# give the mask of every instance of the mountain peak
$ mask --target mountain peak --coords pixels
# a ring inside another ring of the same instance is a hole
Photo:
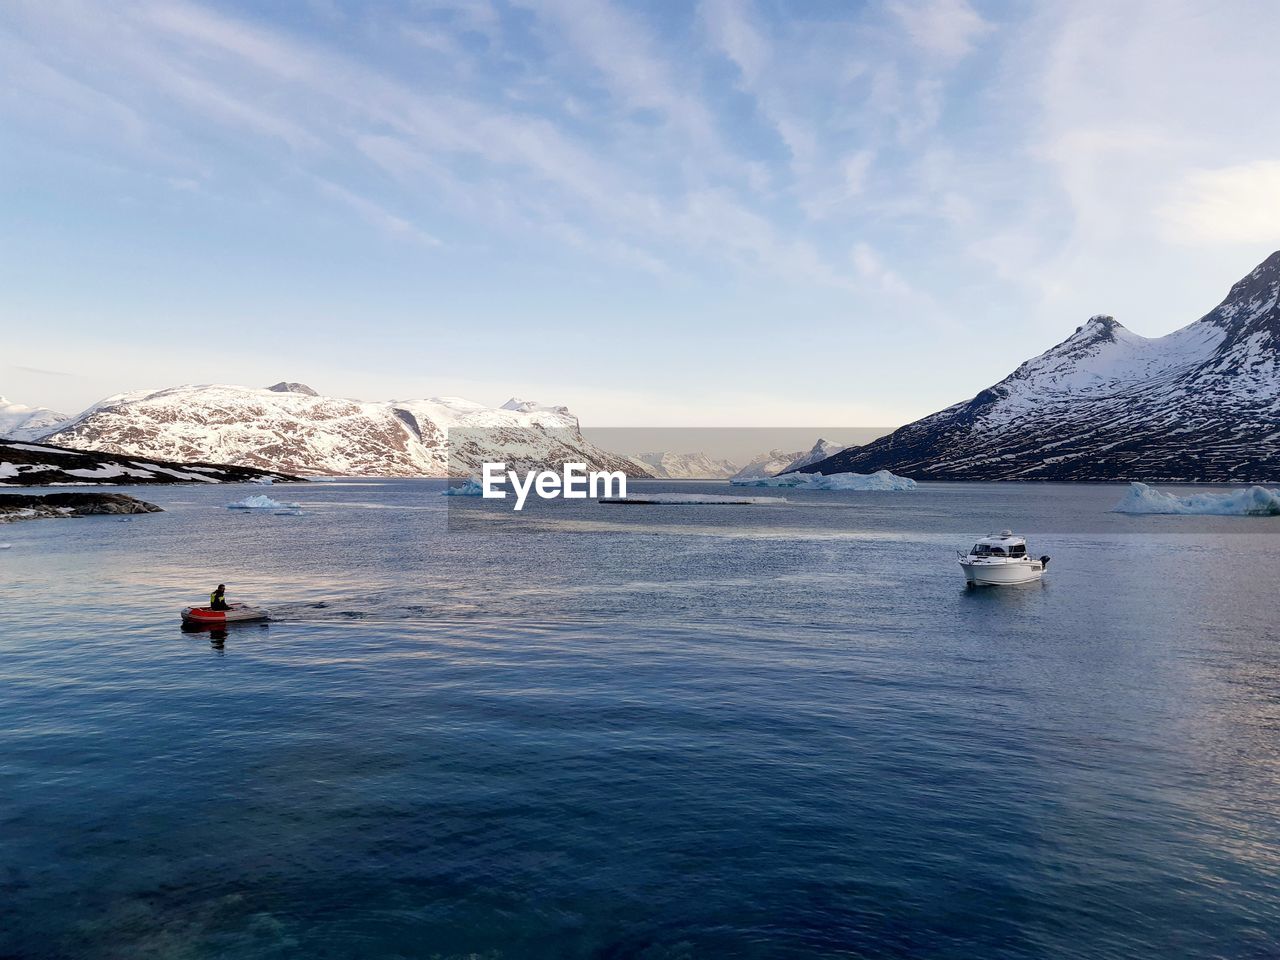
[[[270,391],[281,393],[293,393],[311,396],[318,396],[318,393],[312,388],[305,384],[297,382],[282,381],[265,388]]]
[[[1254,270],[1250,276],[1259,276],[1263,274],[1275,275],[1280,274],[1280,249],[1270,255]]]
[[[30,406],[12,402],[0,395],[0,437],[12,440],[32,440],[50,432],[59,424],[66,420],[65,416],[47,408]]]
[[[1103,340],[1114,340],[1117,332],[1125,332],[1126,328],[1112,316],[1103,314],[1096,314],[1089,318],[1086,323],[1076,329],[1075,334],[1084,337],[1074,336],[1070,339],[1086,339],[1092,342]]]
[[[1234,345],[1260,333],[1264,334],[1273,348],[1280,346],[1280,250],[1268,257],[1246,276],[1232,286],[1226,298],[1212,311],[1201,319],[1200,323],[1220,327],[1226,331],[1226,337],[1221,350],[1229,350]]]
[[[1280,439],[1273,427],[1280,419],[1280,383],[1275,372],[1280,361],[1280,255],[1277,251],[1236,284],[1222,304],[1200,320],[1160,337],[1146,338],[1132,333],[1108,315],[1095,315],[1062,342],[1019,366],[1010,376],[972,398],[920,419],[868,444],[801,468],[802,472],[838,473],[886,470],[923,480],[1146,480],[1211,482],[1263,481],[1280,473]]]

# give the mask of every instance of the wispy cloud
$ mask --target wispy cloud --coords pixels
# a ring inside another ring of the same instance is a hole
[[[969,54],[983,35],[989,32],[990,26],[966,0],[895,0],[889,8],[902,24],[912,41],[928,54],[949,61],[955,61]]]
[[[812,310],[828,318],[895,316],[904,332],[940,305],[1013,316],[1006,350],[1042,345],[1045,327],[1114,306],[1094,291],[1135,290],[1125,308],[1141,308],[1141,290],[1159,289],[1157,316],[1176,322],[1178,302],[1211,300],[1233,260],[1276,245],[1278,131],[1258,118],[1261,92],[1280,86],[1280,63],[1269,40],[1280,30],[1280,7],[1255,0],[1211,8],[1195,0],[1137,0],[1122,4],[980,4],[959,0],[893,0],[886,4],[781,4],[752,0],[646,5],[614,0],[416,0],[373,5],[221,5],[203,0],[18,0],[0,6],[0,113],[11,185],[48,177],[40,192],[11,188],[6,199],[65,244],[111,244],[116,235],[155,229],[155,246],[199,264],[201,237],[253,233],[269,208],[275,233],[262,237],[265,270],[304,246],[378,234],[403,243],[376,246],[449,290],[457,272],[518,317],[527,301],[489,278],[528,270],[550,316],[582,286],[630,290],[617,307],[665,319],[676,290],[710,310],[739,296],[735,310]],[[129,218],[85,207],[101,197],[130,197]],[[5,278],[48,264],[48,247],[35,247]],[[828,319],[831,337],[854,337],[857,327]],[[320,240],[306,233],[317,222],[341,226]]]
[[[65,371],[55,370],[23,365],[10,365],[9,369],[21,372],[43,376],[61,378],[68,378],[77,376],[78,375]]]
[[[1189,172],[1173,189],[1171,198],[1161,209],[1168,239],[1174,243],[1196,245],[1207,243],[1270,243],[1280,245],[1280,161],[1259,161],[1217,169]]]
[[[374,202],[339,185],[321,178],[316,178],[316,185],[324,193],[342,202],[352,209],[368,223],[393,235],[411,238],[429,247],[439,247],[443,245],[441,240],[408,220],[391,212]]]

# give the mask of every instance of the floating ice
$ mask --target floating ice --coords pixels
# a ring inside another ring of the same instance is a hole
[[[1280,490],[1269,490],[1261,486],[1221,493],[1203,493],[1180,497],[1157,490],[1141,482],[1132,482],[1126,496],[1113,508],[1113,512],[1135,514],[1219,515],[1228,516],[1280,516]]]
[[[479,481],[473,478],[469,478],[460,486],[452,486],[445,489],[441,494],[447,496],[483,496],[483,486]]]
[[[11,549],[12,545],[11,543],[0,543],[0,550],[6,550]]]
[[[603,504],[681,505],[741,505],[786,503],[786,497],[732,496],[703,494],[647,493],[622,497],[599,498],[599,502]]]
[[[285,503],[276,501],[264,495],[255,495],[226,505],[226,509],[259,511],[268,510],[280,510],[284,509],[295,510],[300,509],[300,505],[295,503]]]
[[[272,485],[274,481],[272,477],[266,476],[255,478],[249,482],[260,485]]]
[[[283,510],[277,510],[273,512],[275,516],[304,516],[304,511],[300,509],[285,509]]]
[[[916,489],[917,484],[915,480],[895,475],[885,469],[871,474],[862,474],[850,472],[826,475],[818,474],[790,473],[777,476],[735,479],[730,482],[738,486],[774,487],[830,491],[904,491]]]

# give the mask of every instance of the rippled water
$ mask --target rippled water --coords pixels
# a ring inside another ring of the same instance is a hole
[[[122,523],[112,517],[0,526],[0,673],[0,957],[944,957],[1270,957],[1280,954],[1280,631],[1276,609],[1277,519],[1129,517],[1108,514],[1118,487],[929,484],[910,494],[784,492],[790,503],[747,507],[610,507],[589,503],[510,514],[489,503],[438,497],[438,482],[276,486],[271,495],[303,503],[298,518],[228,512],[222,505],[261,488],[174,488],[137,491],[168,511]],[[1054,556],[1044,584],[1001,590],[965,590],[953,551],[1003,525],[1037,535],[1031,549]],[[216,634],[181,632],[176,613],[220,582],[281,618]]]

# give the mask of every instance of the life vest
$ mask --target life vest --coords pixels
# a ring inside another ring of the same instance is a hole
[[[210,607],[216,607],[221,602],[225,603],[225,593],[221,594],[216,590],[210,594]]]

